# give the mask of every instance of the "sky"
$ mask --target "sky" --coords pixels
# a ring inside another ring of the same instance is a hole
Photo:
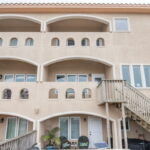
[[[50,2],[55,3],[61,2],[60,3],[64,2],[65,3],[90,3],[88,2],[93,3],[128,3],[133,4],[131,3],[142,4],[150,4],[150,0],[0,0],[0,3],[21,3],[19,2],[28,3],[42,3],[46,2],[44,3],[48,2],[46,3]]]

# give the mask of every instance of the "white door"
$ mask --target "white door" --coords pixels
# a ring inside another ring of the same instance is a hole
[[[100,82],[100,81],[105,79],[105,78],[104,74],[92,74],[92,81],[95,82]]]
[[[100,118],[94,117],[88,117],[88,131],[89,143],[90,141],[89,146],[89,148],[95,148],[95,143],[98,143],[103,141],[102,126],[102,120]]]

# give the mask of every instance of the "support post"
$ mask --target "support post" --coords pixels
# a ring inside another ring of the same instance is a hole
[[[127,134],[126,125],[126,121],[125,110],[124,103],[122,103],[122,115],[123,129],[124,137],[125,149],[128,149],[128,145]]]
[[[107,102],[105,105],[106,109],[107,123],[107,131],[108,143],[109,147],[111,147],[111,143],[110,134],[110,125],[109,112],[109,104]]]

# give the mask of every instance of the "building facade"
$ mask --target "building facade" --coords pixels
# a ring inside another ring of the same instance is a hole
[[[142,139],[148,141],[150,140],[150,52],[150,45],[149,41],[150,37],[150,6],[145,4],[141,5],[113,4],[25,4],[0,4],[0,142],[5,141],[24,134],[33,130],[37,130],[37,141],[40,147],[44,147],[46,143],[41,140],[41,136],[45,134],[46,131],[58,126],[60,128],[59,135],[67,137],[69,141],[76,144],[79,136],[83,135],[88,137],[90,142],[90,148],[95,148],[95,144],[104,141],[112,148],[128,148],[128,139]],[[123,138],[124,144],[121,143]]]

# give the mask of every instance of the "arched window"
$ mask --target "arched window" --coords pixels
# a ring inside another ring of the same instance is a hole
[[[88,38],[84,38],[83,40],[82,38],[81,45],[84,46],[89,46],[90,44],[90,42]]]
[[[83,89],[82,93],[82,97],[83,99],[87,98],[91,98],[91,89],[87,88],[86,88],[84,89]]]
[[[18,41],[17,38],[12,38],[10,41],[10,46],[17,46]]]
[[[98,38],[96,42],[96,45],[99,46],[105,46],[105,43],[103,38]]]
[[[11,99],[11,97],[12,93],[10,89],[4,89],[3,92],[3,99]]]
[[[52,89],[50,89],[49,92],[49,98],[52,99],[57,99],[58,97],[58,90],[54,88]]]
[[[67,45],[70,46],[74,46],[75,44],[75,42],[73,38],[69,38],[68,40],[67,38]]]
[[[20,98],[23,99],[28,99],[29,97],[29,93],[28,89],[25,88],[21,90],[20,93]]]
[[[25,46],[33,46],[34,42],[35,41],[31,38],[27,38],[25,42]]]
[[[2,46],[3,42],[3,40],[4,39],[0,38],[0,46]]]
[[[75,93],[74,89],[69,88],[69,89],[66,90],[66,99],[74,99],[75,97]]]
[[[60,42],[58,38],[53,38],[51,41],[51,46],[59,46],[60,44]]]

